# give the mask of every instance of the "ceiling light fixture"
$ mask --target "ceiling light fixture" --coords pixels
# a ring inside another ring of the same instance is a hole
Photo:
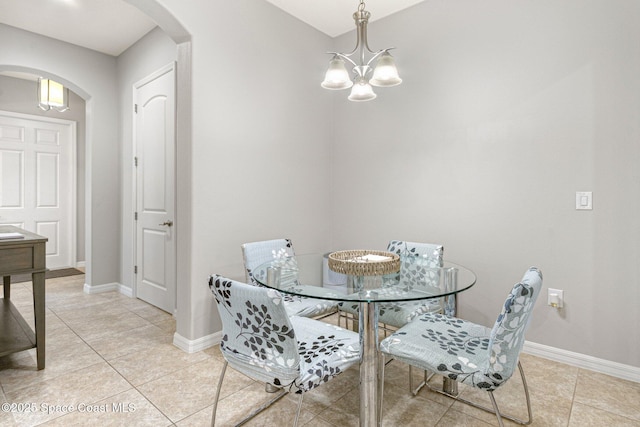
[[[68,97],[69,89],[64,87],[62,84],[49,79],[39,78],[37,91],[38,101],[38,107],[44,111],[48,111],[52,109],[62,112],[69,110],[69,104]]]
[[[367,38],[367,25],[371,14],[365,10],[364,0],[360,0],[358,9],[353,15],[357,30],[357,44],[353,51],[347,54],[336,52],[328,52],[333,55],[321,86],[326,89],[337,90],[352,88],[348,99],[352,101],[366,101],[375,99],[377,95],[373,91],[372,86],[383,87],[389,87],[399,85],[402,81],[398,74],[393,58],[389,52],[393,47],[384,49],[374,52],[369,48]],[[350,77],[345,66],[345,60],[352,64],[355,75],[354,82]],[[374,55],[365,63],[365,50]],[[349,57],[357,53],[358,64]],[[375,69],[371,68],[371,63],[378,58]]]

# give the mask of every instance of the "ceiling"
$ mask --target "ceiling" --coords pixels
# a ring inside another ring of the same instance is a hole
[[[121,0],[0,0],[0,22],[15,27],[111,55],[116,57],[156,26],[151,19],[134,7]]]
[[[116,57],[156,26],[155,22],[137,9],[122,0],[0,0],[0,22],[15,27],[111,55]],[[351,15],[358,9],[358,0],[265,0],[288,13],[328,35],[334,37],[354,29],[355,25]],[[366,9],[372,14],[371,21],[384,17],[425,0],[367,0]]]
[[[355,25],[352,15],[358,9],[359,1],[355,0],[265,0],[328,35],[334,37],[355,29]],[[370,22],[377,20],[424,1],[425,0],[366,0],[366,8],[371,14]]]

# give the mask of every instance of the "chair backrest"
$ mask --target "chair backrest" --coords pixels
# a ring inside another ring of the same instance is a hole
[[[524,343],[524,336],[529,324],[534,306],[542,287],[542,274],[538,268],[532,266],[525,274],[521,282],[515,284],[511,292],[506,299],[502,309],[491,331],[488,348],[489,354],[488,370],[486,374],[496,386],[507,380],[513,373],[517,365],[520,352]]]
[[[414,285],[421,282],[428,285],[438,286],[439,274],[439,270],[429,270],[443,266],[443,245],[437,244],[412,242],[395,240],[391,240],[388,244],[387,251],[397,254],[401,257],[401,269],[398,278],[401,286],[403,282]]]
[[[431,267],[441,267],[443,264],[443,245],[437,244],[402,241],[398,240],[392,240],[388,242],[387,251],[390,252],[395,253],[403,257],[408,258],[411,256],[428,261]]]
[[[283,262],[294,259],[295,255],[291,239],[277,239],[247,243],[241,245],[245,270],[246,279],[247,283],[258,285],[254,276],[254,270],[260,265],[273,260],[282,260]]]
[[[215,298],[223,327],[223,337],[221,343],[221,352],[231,366],[256,380],[280,386],[285,386],[294,382],[300,375],[299,369],[300,362],[295,334],[283,304],[281,294],[272,289],[250,285],[215,275],[209,278],[209,286]]]

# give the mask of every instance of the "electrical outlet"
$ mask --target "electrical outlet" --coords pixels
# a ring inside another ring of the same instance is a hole
[[[548,288],[548,305],[555,308],[559,308],[557,309],[563,308],[564,304],[563,290]]]

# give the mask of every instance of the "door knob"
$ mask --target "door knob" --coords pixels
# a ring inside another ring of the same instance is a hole
[[[171,227],[173,225],[173,221],[172,220],[168,220],[163,223],[162,223],[158,225],[165,226]]]

